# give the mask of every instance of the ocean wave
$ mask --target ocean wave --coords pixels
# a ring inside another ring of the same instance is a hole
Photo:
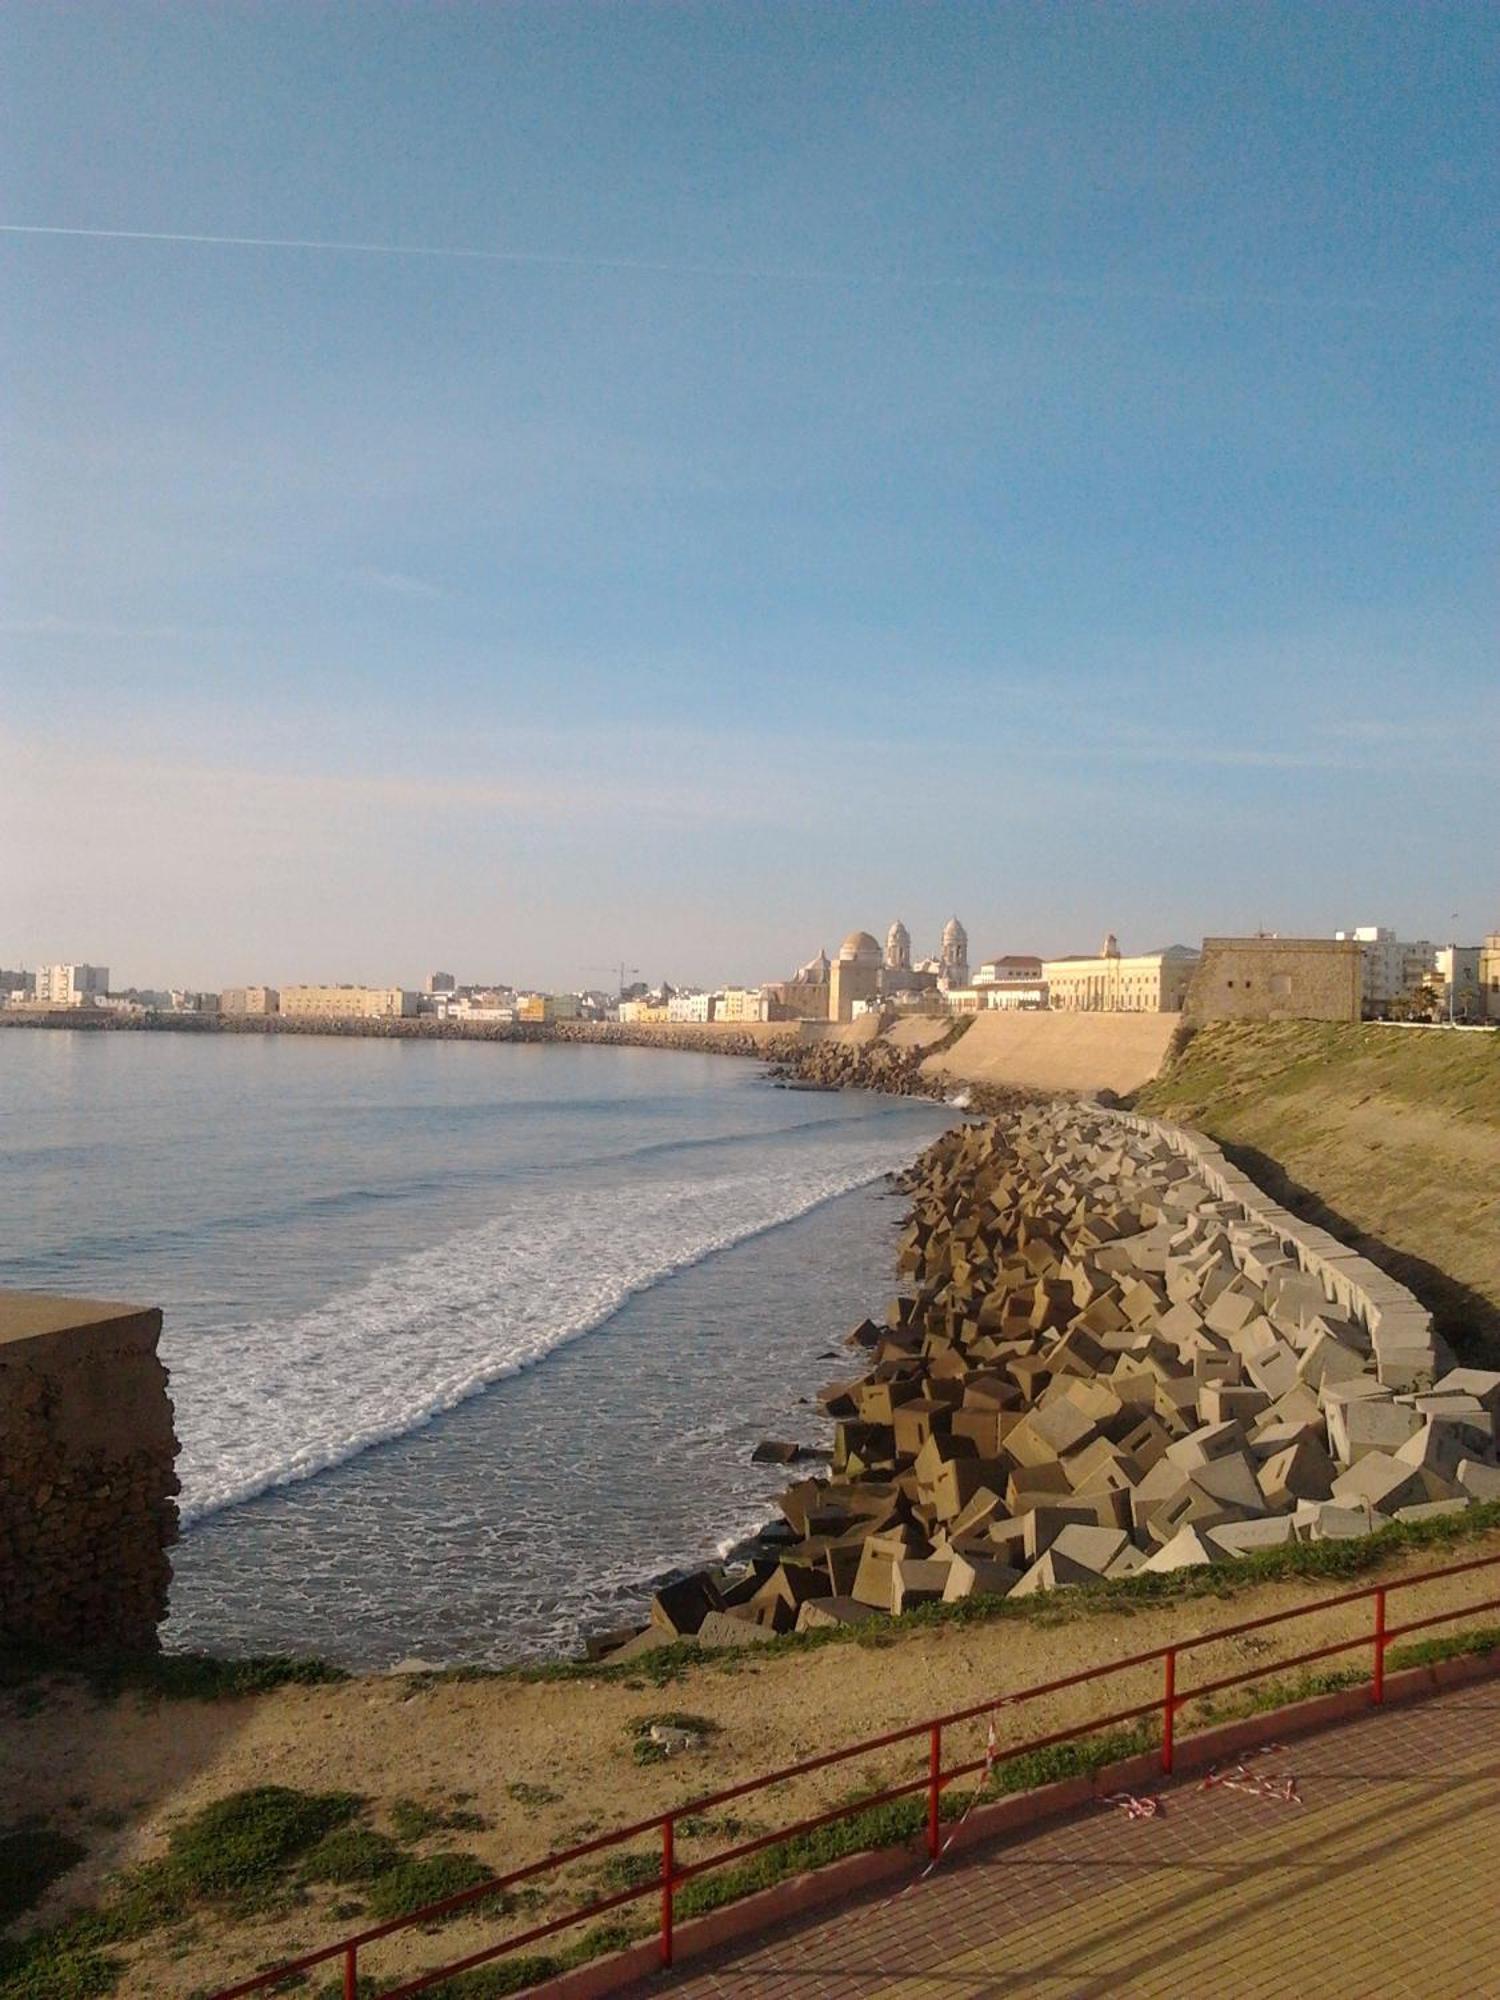
[[[660,1158],[730,1148],[759,1141],[785,1142],[841,1135],[890,1120],[904,1124],[905,1103],[891,1099],[889,1110],[883,1105],[854,1113],[795,1120],[763,1129],[752,1127],[660,1139],[551,1160],[512,1159],[470,1167],[445,1161],[433,1170],[394,1176],[376,1185],[358,1184],[300,1193],[291,1199],[256,1205],[247,1201],[215,1213],[143,1226],[76,1234],[52,1250],[38,1250],[17,1261],[13,1282],[21,1289],[28,1275],[46,1277],[53,1268],[74,1271],[89,1260],[101,1262],[124,1251],[136,1258],[147,1252],[163,1253],[182,1243],[200,1247],[211,1237],[258,1237],[270,1230],[354,1214],[373,1205],[522,1182],[540,1182],[603,1169],[626,1168]]]
[[[309,1479],[375,1446],[400,1438],[568,1342],[601,1327],[628,1299],[720,1251],[790,1222],[910,1161],[914,1144],[910,1128],[842,1146],[836,1156],[686,1177],[625,1183],[565,1196],[534,1183],[509,1193],[503,1214],[379,1269],[359,1286],[287,1322],[264,1321],[166,1342],[183,1455],[179,1461],[184,1526],[279,1487]]]

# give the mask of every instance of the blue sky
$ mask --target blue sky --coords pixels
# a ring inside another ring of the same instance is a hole
[[[482,975],[574,985],[619,959],[680,981],[773,977],[849,930],[904,916],[922,950],[957,908],[979,951],[1088,949],[1111,927],[1129,948],[1264,925],[1294,932],[1376,920],[1439,938],[1500,928],[1500,678],[1495,665],[1495,12],[1490,6],[681,3],[22,4],[6,11],[0,122],[4,592],[0,615],[0,964],[79,955],[142,983]],[[466,257],[144,240],[155,233],[487,252]]]

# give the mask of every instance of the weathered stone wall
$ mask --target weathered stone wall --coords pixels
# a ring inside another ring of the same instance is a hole
[[[0,1294],[0,1639],[78,1647],[153,1648],[166,1610],[170,1571],[167,1549],[177,1536],[175,1438],[166,1371],[156,1356],[162,1314],[122,1304],[11,1292]]]
[[[1313,1019],[1357,1022],[1361,1017],[1363,962],[1361,947],[1351,940],[1256,938],[1207,938],[1183,1007],[1188,1021]]]

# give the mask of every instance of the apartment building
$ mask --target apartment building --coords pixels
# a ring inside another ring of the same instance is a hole
[[[280,1013],[288,1019],[376,1019],[413,1017],[417,1011],[417,999],[414,993],[398,988],[374,988],[342,984],[338,985],[295,985],[280,989]]]

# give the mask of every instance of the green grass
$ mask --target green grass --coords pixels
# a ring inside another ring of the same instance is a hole
[[[407,1856],[373,1878],[368,1885],[367,1902],[371,1918],[381,1922],[411,1914],[421,1908],[480,1885],[491,1878],[494,1871],[469,1852],[444,1852],[425,1856]],[[471,1908],[490,1905],[489,1898],[477,1898]],[[503,1904],[505,1899],[497,1893],[495,1900]]]
[[[413,1843],[438,1832],[449,1831],[486,1831],[490,1825],[483,1815],[461,1807],[444,1808],[423,1804],[409,1798],[400,1798],[391,1805],[389,1815],[396,1837],[404,1843]]]
[[[334,1829],[346,1827],[364,1804],[358,1795],[340,1792],[311,1795],[280,1786],[263,1786],[236,1793],[205,1807],[171,1832],[164,1866],[169,1883],[187,1900],[219,1901],[258,1896],[280,1875],[287,1863],[313,1850]]]
[[[0,1646],[0,1690],[36,1696],[36,1682],[54,1676],[83,1681],[98,1698],[108,1700],[127,1692],[164,1700],[219,1700],[261,1695],[287,1685],[313,1686],[346,1682],[352,1676],[345,1670],[318,1659],[276,1655],[238,1660],[220,1659],[201,1654],[79,1652],[65,1648],[10,1643]]]
[[[388,1837],[366,1826],[354,1824],[337,1827],[322,1837],[304,1857],[300,1871],[301,1879],[309,1883],[342,1885],[368,1882],[396,1865],[403,1859],[400,1847]]]

